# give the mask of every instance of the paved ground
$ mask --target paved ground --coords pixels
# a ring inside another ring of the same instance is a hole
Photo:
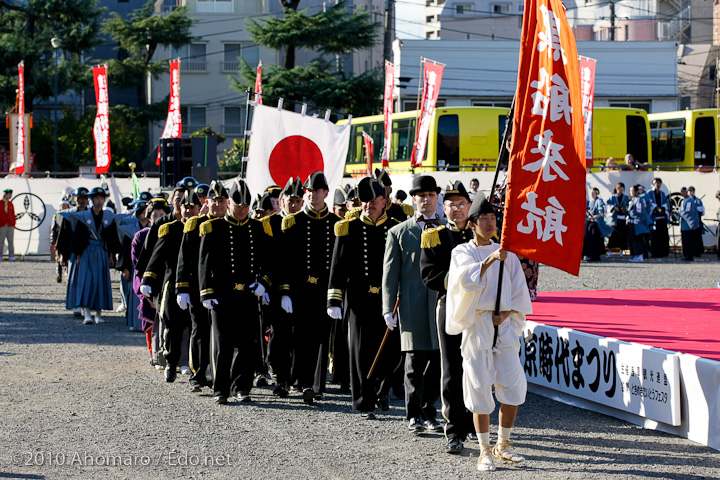
[[[253,390],[254,404],[216,406],[209,395],[188,394],[185,377],[170,385],[149,364],[142,334],[127,332],[120,314],[107,314],[108,324],[86,326],[63,309],[64,287],[54,282],[53,265],[45,259],[0,264],[0,421],[0,478],[238,478],[401,479],[493,477],[507,479],[720,478],[720,453],[681,438],[643,429],[609,417],[577,409],[530,394],[518,417],[515,439],[518,450],[528,458],[523,466],[501,467],[494,474],[476,472],[478,445],[468,445],[461,456],[443,454],[440,434],[412,437],[406,430],[402,401],[393,398],[391,410],[374,421],[365,421],[349,410],[349,396],[337,394],[332,385],[325,401],[313,407],[304,406],[297,395],[284,400],[273,398],[268,387]],[[720,263],[708,256],[699,262],[650,261],[643,264],[628,264],[626,259],[584,265],[578,278],[544,267],[541,272],[540,290],[620,288],[715,288],[720,276]]]

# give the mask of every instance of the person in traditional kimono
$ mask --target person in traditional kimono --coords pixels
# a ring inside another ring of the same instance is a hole
[[[642,193],[638,185],[633,185],[630,190],[631,201],[628,205],[628,238],[631,254],[630,262],[641,262],[648,257],[649,245],[649,233],[650,213],[651,209],[649,201]]]
[[[474,425],[481,445],[481,452],[476,469],[483,471],[495,470],[493,458],[515,463],[524,461],[524,457],[514,452],[510,442],[510,436],[519,405],[525,402],[527,386],[524,370],[519,358],[520,336],[525,325],[525,316],[532,313],[531,301],[521,265],[516,255],[501,249],[499,245],[491,242],[496,230],[496,214],[490,202],[478,193],[467,216],[474,233],[474,239],[455,248],[452,253],[448,277],[446,333],[450,335],[462,334],[461,352],[463,359],[463,394],[465,406],[473,412]],[[490,447],[489,416],[495,409],[495,401],[492,396],[493,386],[497,400],[501,403],[499,416],[498,439],[494,447]],[[505,262],[498,316],[494,314],[499,280],[500,260]]]
[[[687,188],[682,187],[680,193],[683,198],[680,205],[679,214],[681,222],[682,259],[685,261],[693,261],[699,249],[702,248],[702,239],[701,235],[702,229],[700,221],[700,215],[697,209],[697,204],[691,196],[689,196]],[[697,245],[700,241],[700,246]]]
[[[610,234],[607,246],[608,251],[606,256],[610,257],[612,254],[611,249],[620,249],[619,255],[623,257],[623,251],[628,248],[627,227],[627,208],[630,200],[628,196],[624,194],[625,186],[623,182],[618,182],[613,192],[612,196],[607,202],[610,211],[611,217],[608,225],[614,229]]]
[[[667,195],[661,189],[663,181],[659,178],[653,179],[653,189],[645,195],[649,200],[651,204],[651,220],[650,243],[650,253],[653,258],[667,257],[669,254],[669,245],[668,222],[670,209]]]
[[[70,292],[74,292],[77,288],[74,280],[78,277],[74,274],[77,264],[77,260],[76,256],[70,249],[71,242],[73,235],[72,223],[68,214],[71,212],[80,212],[88,209],[89,199],[88,197],[89,191],[86,187],[79,187],[70,194],[74,200],[75,206],[71,208],[57,213],[62,217],[60,228],[55,243],[56,254],[60,256],[60,261],[62,266],[67,268],[68,276],[68,280],[66,292],[66,308],[73,311],[74,316],[81,316],[80,308],[71,307],[68,300],[71,296]]]
[[[70,219],[73,231],[69,250],[76,255],[77,265],[70,274],[70,282],[76,286],[73,290],[69,288],[67,302],[69,308],[80,307],[83,318],[83,324],[100,324],[105,322],[101,315],[102,310],[112,310],[112,294],[109,268],[114,265],[114,255],[120,251],[120,244],[115,221],[115,214],[103,209],[107,195],[104,189],[95,186],[88,194],[93,207],[82,212],[60,213],[66,218]],[[94,321],[91,314],[91,310],[95,311]]]
[[[695,237],[695,250],[694,257],[700,257],[704,252],[703,236],[704,226],[702,218],[705,213],[705,208],[701,199],[695,196],[695,188],[691,185],[688,189],[688,196],[694,201],[698,215],[699,225],[701,227],[694,231]]]
[[[611,233],[612,228],[607,226],[604,219],[605,213],[605,203],[599,196],[599,189],[593,188],[591,191],[591,199],[586,202],[586,224],[583,251],[583,256],[586,261],[599,261],[601,255],[605,255],[605,247],[604,238]]]

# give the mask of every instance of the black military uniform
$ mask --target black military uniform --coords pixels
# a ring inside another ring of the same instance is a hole
[[[332,322],[326,313],[325,300],[335,239],[334,226],[341,219],[327,209],[327,205],[320,211],[314,211],[307,203],[302,210],[283,219],[283,241],[287,255],[288,269],[284,272],[287,276],[290,295],[293,301],[294,321],[294,343],[295,351],[292,372],[294,385],[303,389],[303,400],[307,403],[312,403],[314,399],[320,399],[325,388],[327,371],[329,340]],[[323,172],[315,172],[309,176],[304,185],[305,190],[329,189]]]
[[[199,226],[203,223],[214,218],[208,214],[191,217],[185,224],[178,262],[176,278],[176,294],[188,294],[190,298],[188,309],[191,321],[190,346],[190,367],[193,373],[190,379],[191,391],[198,393],[203,386],[212,387],[212,372],[210,360],[211,353],[210,336],[211,315],[209,311],[201,305],[199,290],[198,268],[200,244]],[[227,199],[228,193],[221,183],[214,182],[205,193],[209,199]]]
[[[344,299],[349,332],[350,352],[350,379],[353,408],[360,411],[367,418],[374,418],[373,411],[378,402],[383,410],[387,410],[390,382],[386,380],[398,363],[399,349],[399,334],[397,330],[392,333],[394,337],[388,341],[371,379],[367,377],[386,330],[382,309],[382,281],[385,244],[388,230],[398,224],[397,220],[389,218],[384,212],[375,223],[363,214],[358,218],[338,222],[335,226],[336,240],[329,282],[327,306],[341,308]],[[385,196],[385,191],[376,180],[366,176],[357,186],[361,201],[370,201],[379,196]]]
[[[188,347],[182,343],[184,334],[190,327],[191,322],[189,312],[180,308],[176,301],[176,275],[185,221],[176,219],[161,226],[158,231],[158,239],[142,278],[142,284],[150,286],[154,294],[159,297],[159,306],[158,313],[162,318],[164,329],[164,356],[167,363],[165,370],[165,377],[168,382],[173,382],[176,377],[176,369],[182,353],[182,349]],[[182,202],[183,205],[199,205],[199,200],[197,195],[191,192],[186,192]]]
[[[437,304],[437,327],[442,366],[441,373],[441,385],[442,413],[446,420],[445,433],[448,440],[455,438],[461,442],[465,440],[468,434],[474,432],[472,412],[465,408],[463,396],[463,361],[460,348],[462,339],[461,335],[448,335],[445,330],[445,317],[447,286],[447,280],[451,259],[451,253],[454,247],[473,239],[473,230],[467,225],[461,230],[453,223],[448,220],[448,224],[426,230],[422,233],[420,262],[422,281],[428,288],[439,292]],[[448,184],[444,196],[445,200],[453,196],[464,197],[471,204],[469,196],[461,181]]]
[[[237,395],[241,401],[248,401],[253,382],[255,363],[259,346],[260,329],[258,313],[258,301],[253,288],[257,281],[266,291],[271,284],[268,248],[271,231],[261,222],[251,218],[237,219],[231,216],[233,204],[250,205],[250,193],[244,181],[236,179],[229,191],[231,203],[228,213],[224,218],[205,221],[200,227],[200,246],[199,279],[201,300],[212,309],[212,352],[214,376],[213,388],[216,402],[225,403],[230,394]]]
[[[136,265],[136,275],[142,276],[146,270],[158,239],[158,233],[161,226],[178,219],[179,212],[170,212],[156,220],[152,225],[146,237]],[[149,203],[153,204],[153,208],[158,208],[162,207],[169,208],[167,200],[164,197],[160,196],[152,198]]]
[[[268,343],[267,356],[268,362],[274,373],[276,385],[272,393],[283,398],[288,395],[288,389],[291,382],[291,369],[293,354],[293,335],[292,314],[285,312],[281,307],[281,297],[289,294],[290,287],[288,283],[280,284],[275,282],[269,290],[270,304],[264,307],[263,311],[269,319],[271,331]],[[270,254],[275,260],[276,265],[286,265],[287,249],[282,229],[283,219],[289,215],[287,212],[283,211],[278,214],[274,214],[260,219],[272,233],[269,250]],[[299,178],[296,180],[291,177],[282,190],[282,195],[289,197],[303,197],[303,186]]]

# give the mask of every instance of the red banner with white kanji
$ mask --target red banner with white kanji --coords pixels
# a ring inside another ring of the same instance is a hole
[[[106,66],[93,66],[93,73],[96,99],[97,109],[93,130],[95,145],[95,152],[96,164],[95,173],[100,174],[108,172],[111,160],[111,153],[109,137],[109,111],[108,88],[107,73]]]
[[[384,141],[382,155],[381,159],[383,167],[388,167],[389,165],[392,137],[392,124],[393,102],[394,78],[394,65],[386,60],[385,67],[384,108],[383,106],[384,120]]]
[[[256,74],[255,89],[255,101],[260,104],[262,104],[262,95],[261,97],[262,91],[262,61],[259,61]]]
[[[24,63],[20,62],[18,66],[18,73],[19,77],[18,84],[18,95],[17,112],[18,116],[17,125],[17,133],[16,137],[17,141],[17,146],[15,152],[15,157],[13,165],[11,168],[15,174],[23,174],[25,171],[26,145],[24,105]]]
[[[528,0],[525,8],[510,156],[502,240],[502,247],[519,255],[578,275],[582,252],[585,220],[585,149],[580,78],[575,40],[560,0]]]
[[[373,176],[373,171],[372,167],[373,163],[374,147],[374,141],[370,135],[363,131],[362,133],[365,151],[366,162],[367,166],[367,176]]]
[[[434,113],[438,97],[444,70],[444,66],[440,64],[435,63],[427,59],[423,59],[423,87],[417,122],[416,137],[413,147],[411,159],[411,165],[415,167],[421,166],[423,159],[432,117]]]
[[[182,126],[180,106],[180,59],[174,61],[170,61],[170,76],[171,82],[169,108],[165,127],[160,139],[169,138],[180,138],[182,131]],[[156,165],[160,165],[161,161],[161,147],[158,147],[158,151]]]
[[[591,58],[580,56],[579,61],[580,80],[582,91],[582,104],[584,124],[585,149],[586,165],[591,165],[593,157],[593,144],[592,146],[593,137],[592,133],[593,123],[594,90],[595,82],[596,60]]]

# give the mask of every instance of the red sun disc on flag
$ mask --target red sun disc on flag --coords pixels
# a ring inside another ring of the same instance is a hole
[[[269,160],[269,170],[274,182],[278,185],[285,185],[289,177],[299,177],[303,182],[312,172],[324,170],[324,163],[322,153],[317,145],[311,140],[306,137],[297,135],[284,138],[274,147]]]

